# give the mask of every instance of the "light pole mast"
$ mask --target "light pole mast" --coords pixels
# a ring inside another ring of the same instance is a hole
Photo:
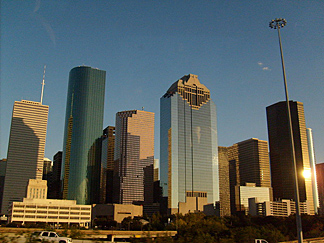
[[[286,100],[287,107],[287,111],[289,126],[290,145],[291,149],[291,156],[293,161],[294,169],[295,194],[296,212],[296,219],[297,229],[298,243],[302,243],[303,241],[302,227],[300,209],[299,191],[298,180],[298,175],[296,159],[295,154],[295,150],[293,134],[292,123],[291,117],[289,100],[286,76],[282,46],[280,32],[280,28],[283,28],[286,24],[288,22],[284,19],[280,18],[276,18],[269,23],[269,27],[273,29],[277,29],[278,30],[278,34],[280,50],[282,67],[284,83]]]

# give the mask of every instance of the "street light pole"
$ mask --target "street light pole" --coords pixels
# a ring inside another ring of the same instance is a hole
[[[286,77],[284,61],[280,32],[280,28],[282,28],[286,25],[287,21],[284,19],[280,18],[276,18],[269,23],[269,27],[278,30],[278,34],[280,50],[282,67],[284,83],[286,100],[287,107],[287,111],[289,126],[290,145],[291,149],[291,156],[293,161],[294,171],[295,192],[296,214],[297,233],[298,239],[298,243],[302,243],[303,241],[302,225],[301,220],[300,207],[299,192],[298,179],[297,162],[296,164],[295,150],[293,134],[292,123],[291,117],[289,100],[287,84]]]

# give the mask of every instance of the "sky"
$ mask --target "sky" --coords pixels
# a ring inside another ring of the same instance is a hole
[[[0,38],[1,50],[0,100],[1,104],[0,121],[0,158],[6,158],[8,145],[13,102],[23,100],[40,101],[44,65],[46,65],[45,86],[43,104],[49,105],[49,115],[45,153],[45,157],[52,159],[56,152],[62,150],[67,91],[69,71],[75,66],[86,65],[106,71],[104,127],[115,124],[115,116],[118,111],[141,109],[155,113],[155,157],[159,158],[160,99],[173,82],[190,73],[198,75],[199,80],[210,90],[212,99],[217,107],[218,146],[228,146],[253,137],[268,141],[266,115],[266,107],[279,101],[285,100],[284,88],[277,31],[269,28],[269,22],[275,18],[286,18],[287,24],[281,31],[289,94],[289,99],[304,102],[306,126],[312,128],[317,163],[324,163],[324,68],[324,16],[324,4],[323,0],[295,1],[251,0],[247,1],[235,0],[230,1],[222,0],[158,0],[154,1],[144,0],[78,0],[70,1],[34,0],[16,1],[1,1],[1,34]]]

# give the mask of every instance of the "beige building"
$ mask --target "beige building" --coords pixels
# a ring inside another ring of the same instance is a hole
[[[27,188],[27,194],[26,198],[31,199],[46,199],[47,197],[47,191],[48,189],[46,180],[42,180],[30,179],[29,180]]]
[[[291,215],[296,213],[296,206],[294,201],[289,200],[273,201],[269,201],[261,202],[256,198],[249,198],[249,213],[253,216],[274,216],[287,217]],[[300,212],[303,214],[310,214],[311,212],[311,208],[309,202],[301,202],[300,205]]]
[[[9,210],[8,222],[15,222],[23,224],[28,223],[40,223],[57,224],[55,225],[64,224],[76,224],[82,227],[88,227],[91,222],[91,205],[77,205],[75,200],[66,200],[44,199],[24,198],[22,202],[13,202]]]
[[[124,204],[93,204],[92,207],[92,217],[93,219],[98,218],[107,217],[111,217],[118,223],[122,223],[123,219],[129,217],[133,218],[136,216],[143,216],[143,206],[138,205]]]
[[[154,113],[141,110],[131,110],[116,113],[115,157],[114,182],[114,203],[123,204],[144,203],[149,204],[153,203],[153,174],[154,152]]]
[[[8,149],[6,174],[5,178],[4,187],[2,207],[1,210],[2,214],[6,214],[10,203],[16,201],[21,201],[25,197],[27,184],[29,179],[42,179],[44,158],[45,143],[46,137],[48,114],[49,107],[38,102],[23,100],[21,101],[15,101],[13,109],[10,133]]]

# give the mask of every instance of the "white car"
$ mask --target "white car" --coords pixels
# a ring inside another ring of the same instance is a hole
[[[37,240],[35,241],[40,241],[45,240],[49,242],[67,243],[71,243],[73,239],[65,237],[60,237],[56,232],[48,231],[37,231],[32,234],[32,239]]]

